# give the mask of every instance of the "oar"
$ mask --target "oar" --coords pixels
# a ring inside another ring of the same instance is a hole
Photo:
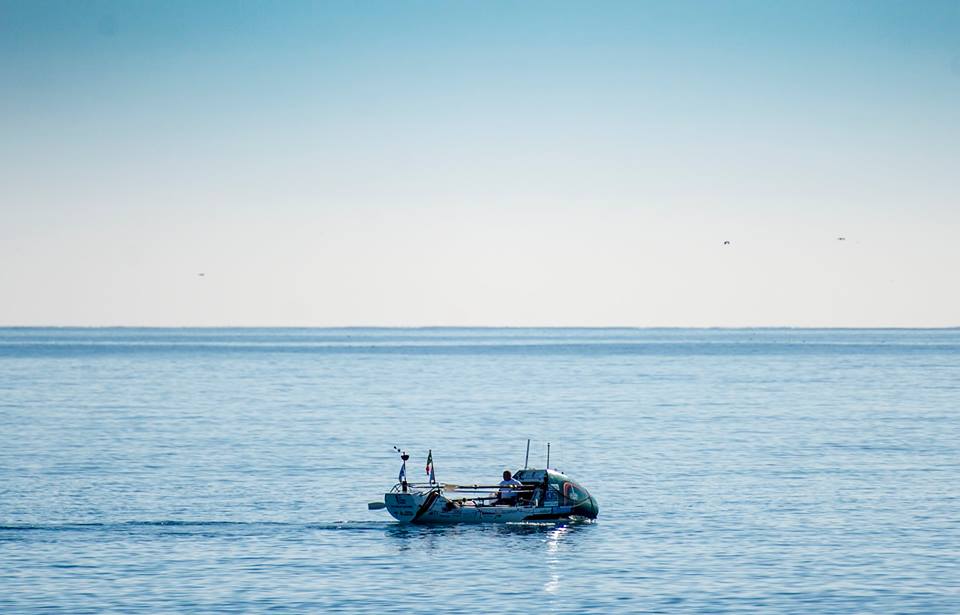
[[[442,486],[445,491],[480,491],[497,490],[503,488],[499,485],[477,485],[479,484],[469,485],[443,484]],[[510,490],[518,492],[533,491],[537,487],[533,485],[525,485],[521,486],[515,486],[509,487]]]
[[[368,502],[368,510],[378,510],[386,508],[386,504],[381,501],[377,501],[373,502]]]

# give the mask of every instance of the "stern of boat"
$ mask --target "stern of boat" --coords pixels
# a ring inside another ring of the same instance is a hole
[[[384,502],[388,511],[394,518],[403,523],[411,523],[416,519],[422,508],[429,494],[417,493],[390,492],[384,495]]]

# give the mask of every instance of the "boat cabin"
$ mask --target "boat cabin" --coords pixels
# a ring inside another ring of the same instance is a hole
[[[589,518],[596,518],[599,511],[598,503],[589,492],[574,480],[562,473],[551,469],[544,470],[524,469],[516,472],[512,477],[525,485],[536,488],[545,486],[545,491],[538,488],[535,492],[541,499],[536,505],[550,507],[562,507],[569,506],[573,507],[574,513]]]

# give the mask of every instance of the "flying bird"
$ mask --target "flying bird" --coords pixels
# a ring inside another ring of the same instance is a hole
[[[730,245],[730,241],[729,240],[725,240],[723,243],[723,245]]]

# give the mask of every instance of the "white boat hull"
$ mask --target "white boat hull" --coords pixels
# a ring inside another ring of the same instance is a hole
[[[452,501],[446,498],[438,491],[423,493],[401,493],[393,492],[384,494],[384,502],[389,513],[400,522],[418,524],[447,524],[504,523],[536,520],[559,519],[574,516],[572,506],[544,506],[522,505],[518,506],[500,505],[481,505]]]

